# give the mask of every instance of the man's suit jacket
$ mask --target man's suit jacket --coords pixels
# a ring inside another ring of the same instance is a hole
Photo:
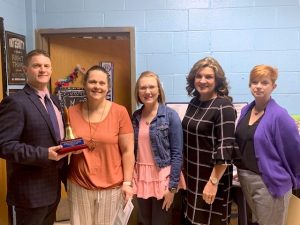
[[[7,204],[28,208],[42,207],[55,203],[60,197],[60,180],[66,181],[66,175],[67,161],[66,157],[57,162],[48,159],[48,147],[58,145],[50,118],[44,106],[35,92],[30,86],[26,85],[24,89],[11,96],[4,98],[0,106],[0,157],[6,159],[7,165]],[[58,99],[54,96],[51,96],[52,100],[60,110]]]

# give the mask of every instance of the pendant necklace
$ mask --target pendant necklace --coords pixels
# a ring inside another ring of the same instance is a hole
[[[96,143],[93,138],[93,137],[95,134],[101,121],[102,121],[103,117],[106,107],[107,102],[106,100],[101,116],[100,121],[97,125],[94,131],[93,135],[92,136],[92,131],[90,119],[89,113],[90,115],[89,106],[88,102],[87,101],[88,117],[89,126],[90,134],[90,140],[89,140],[87,145],[88,145],[89,150],[92,151],[96,148]]]
[[[148,126],[150,125],[152,121],[155,117],[157,113],[158,107],[153,114],[153,110],[150,112],[148,116],[143,115],[143,113],[146,114],[143,110],[142,114],[142,118],[145,120],[145,124]]]
[[[256,116],[262,112],[264,111],[264,109],[260,111],[258,111],[254,106],[253,108],[253,112],[255,116]]]

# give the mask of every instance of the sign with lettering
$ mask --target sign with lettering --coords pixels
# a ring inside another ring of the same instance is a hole
[[[24,62],[26,51],[26,49],[25,36],[18,34],[6,31],[5,34],[6,39],[7,55],[7,68],[8,80],[8,84],[24,84],[26,83],[26,79],[25,75],[23,71]]]
[[[87,100],[85,92],[83,88],[69,87],[67,88],[60,88],[58,91],[58,97],[62,108],[66,107],[69,108],[69,107],[79,103],[84,102]]]

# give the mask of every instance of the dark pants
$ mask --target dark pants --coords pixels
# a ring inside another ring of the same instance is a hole
[[[56,211],[58,204],[58,202],[57,202],[53,204],[45,207],[31,208],[24,208],[12,206],[8,206],[9,210],[9,224],[12,225],[53,225],[54,222],[56,217]]]
[[[184,222],[183,224],[186,225],[194,225],[186,218],[185,217]]]
[[[162,209],[163,201],[165,200],[158,200],[152,197],[147,199],[137,198],[138,208],[139,217],[143,225],[169,225],[170,223],[172,207],[167,211],[164,209]]]
[[[238,207],[238,225],[246,225],[248,224],[247,217],[247,205],[245,197],[243,194],[242,190],[240,186],[236,186],[234,185],[231,190],[232,192],[233,199],[236,203]]]

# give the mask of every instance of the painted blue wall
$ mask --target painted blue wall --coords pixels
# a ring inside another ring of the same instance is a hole
[[[27,30],[26,21],[26,15],[25,0],[0,0],[0,17],[3,17],[4,19],[5,30],[17,33],[24,35],[26,35],[26,28]]]
[[[31,50],[35,47],[33,36],[34,38],[34,31],[36,28],[36,22],[33,20],[36,16],[35,10],[33,10],[35,7],[35,0],[0,0],[0,17],[4,18],[4,27],[6,31],[8,31],[24,35],[26,36],[27,49]]]
[[[254,65],[265,63],[277,67],[279,71],[278,87],[273,94],[274,98],[292,114],[300,114],[300,6],[298,0],[108,0],[12,0],[8,1],[0,0],[0,12],[3,16],[9,28],[21,33],[27,33],[28,46],[34,46],[33,31],[37,28],[102,27],[127,26],[136,27],[136,66],[138,74],[145,70],[152,70],[161,76],[167,96],[167,101],[177,102],[189,100],[185,90],[185,78],[191,67],[198,59],[210,55],[216,58],[223,67],[229,80],[231,88],[231,94],[236,102],[253,100],[248,88],[248,73]],[[22,26],[18,24],[21,20],[26,21]],[[16,10],[14,5],[19,5]]]

